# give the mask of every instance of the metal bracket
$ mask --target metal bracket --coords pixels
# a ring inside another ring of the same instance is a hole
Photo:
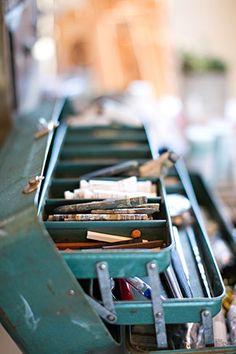
[[[112,324],[113,323],[114,323],[116,319],[116,313],[113,299],[111,289],[111,278],[109,274],[108,266],[107,262],[103,261],[104,262],[99,262],[96,264],[96,268],[98,277],[98,281],[102,299],[104,308],[109,312],[110,320],[109,318],[110,322],[112,317]]]
[[[90,305],[98,314],[100,316],[105,320],[108,322],[113,324],[114,323],[117,321],[117,316],[109,311],[102,305],[91,297],[87,295],[86,297]]]
[[[204,334],[205,345],[208,346],[213,346],[214,344],[213,324],[213,321],[211,312],[209,310],[205,310],[201,312],[201,316],[203,328]]]
[[[160,294],[161,285],[159,276],[158,267],[155,260],[148,262],[147,265],[147,272],[149,277],[151,289],[151,294],[152,304],[154,319],[155,328],[157,344],[158,348],[167,348],[167,337],[165,323],[163,306],[161,298],[161,292]]]

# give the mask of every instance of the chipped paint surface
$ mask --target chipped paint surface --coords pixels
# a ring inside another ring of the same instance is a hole
[[[32,330],[33,332],[37,330],[38,324],[40,322],[40,318],[35,318],[35,317],[31,308],[29,304],[26,299],[25,299],[23,295],[20,294],[20,297],[24,305],[25,311],[24,316],[25,322],[28,328]]]
[[[81,327],[86,330],[90,331],[91,330],[90,325],[89,323],[77,318],[73,319],[72,317],[71,322],[74,324]]]
[[[94,338],[94,340],[100,340],[102,337],[99,335],[100,334],[96,332],[96,329],[94,330],[93,324],[89,324],[89,322],[86,322],[80,319],[76,318],[72,318],[71,321],[73,324],[78,326],[82,328],[82,329],[91,333],[92,331]]]

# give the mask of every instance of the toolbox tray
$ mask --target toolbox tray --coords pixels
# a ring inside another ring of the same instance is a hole
[[[164,271],[170,262],[170,255],[172,244],[171,234],[172,230],[171,223],[169,219],[168,209],[166,209],[166,200],[165,191],[160,180],[157,188],[161,193],[162,199],[161,210],[166,215],[159,220],[142,221],[96,222],[52,222],[46,221],[45,225],[52,237],[54,241],[77,240],[78,234],[83,239],[87,229],[103,232],[115,232],[127,235],[132,228],[141,228],[145,235],[151,235],[154,230],[158,230],[156,235],[161,238],[165,237],[164,233],[166,232],[167,247],[158,252],[146,251],[125,251],[121,250],[111,251],[93,252],[73,251],[72,253],[64,252],[61,253],[77,279],[95,278],[97,276],[96,269],[96,264],[103,261],[107,261],[110,276],[117,278],[123,278],[131,276],[147,276],[146,264],[151,261],[156,259],[159,273]],[[201,290],[201,284],[197,281],[198,275],[192,259],[192,264],[190,268],[194,275],[194,279],[193,286],[197,289],[193,298],[175,299],[168,299],[163,301],[164,314],[166,323],[201,322],[201,313],[206,310],[209,310],[213,316],[219,312],[221,305],[221,300],[224,294],[224,290],[220,275],[205,235],[196,215],[196,200],[193,200],[191,195],[190,202],[195,204],[193,214],[195,218],[194,225],[194,232],[197,237],[198,246],[203,257],[204,257],[209,281],[213,292],[211,298],[205,297]],[[154,322],[151,301],[115,301],[115,307],[117,314],[117,324],[123,325],[128,324],[150,324]],[[58,173],[58,164],[60,167],[61,161],[60,158],[58,162],[55,166],[55,171],[47,194],[57,198],[45,200],[45,209],[47,213],[53,206],[58,206],[64,204],[77,203],[76,200],[67,200],[57,199],[62,197],[63,190],[72,189],[78,186],[80,176],[80,172],[73,178],[67,178],[67,173],[61,173],[59,178],[57,177]],[[71,135],[72,130],[77,137],[88,133],[92,135],[96,133],[96,129],[100,129],[98,133],[102,135],[103,129],[109,132],[109,127],[99,127],[100,128],[92,127],[85,127],[73,129],[68,128],[64,141],[67,141],[67,134]],[[179,178],[179,187],[186,196],[188,194],[185,190],[186,182],[183,186],[181,178]],[[89,165],[88,172],[95,170],[101,166],[100,165]],[[118,131],[123,136],[123,130],[115,127],[116,139],[119,136]],[[67,145],[63,144],[60,152],[59,159],[66,146]],[[136,155],[132,154],[132,159],[136,159]],[[99,154],[98,161],[102,163]],[[80,150],[79,144],[76,151]],[[139,127],[139,135],[142,130]],[[91,152],[93,149],[93,145],[91,145]],[[128,132],[132,132],[131,127]],[[191,256],[188,257],[191,262]],[[80,166],[79,162],[76,166]]]
[[[86,241],[86,231],[94,231],[129,236],[132,230],[137,228],[141,230],[143,236],[149,240],[164,240],[165,246],[157,252],[150,250],[103,250],[98,252],[90,251],[74,251],[70,254],[64,251],[63,256],[77,278],[93,278],[97,276],[96,269],[96,263],[103,261],[108,262],[109,272],[112,277],[126,277],[138,275],[141,276],[147,275],[146,266],[147,262],[153,260],[157,262],[157,267],[160,272],[164,271],[170,263],[170,254],[173,241],[171,220],[165,202],[165,190],[161,179],[152,178],[152,182],[156,185],[157,198],[151,198],[147,202],[160,203],[160,212],[158,212],[155,220],[139,221],[103,221],[81,222],[45,221],[45,225],[53,240],[59,242]],[[54,167],[54,173],[47,189],[46,193],[50,198],[45,199],[45,205],[42,218],[47,219],[47,215],[55,208],[60,205],[81,203],[89,200],[69,200],[61,199],[64,191],[79,187],[79,183],[80,173],[73,171],[77,178],[65,178],[68,174],[68,168],[62,169],[58,179],[58,164],[61,168],[61,157],[67,148],[65,142],[67,138],[67,134],[83,132],[83,136],[91,134],[95,134],[97,128],[101,135],[103,131],[122,134],[126,130],[126,126],[115,126],[115,128],[110,128],[110,126],[100,127],[89,127],[73,129],[67,127],[63,142],[59,148],[58,160]],[[101,146],[97,155],[98,161],[106,161],[105,157],[101,160],[100,151],[106,152],[110,151],[109,157],[113,157],[114,150]],[[132,132],[134,137],[136,131],[145,138],[145,129],[128,127],[128,132]],[[130,156],[133,160],[139,157],[139,150],[134,150]],[[88,171],[99,168],[101,168],[99,164],[89,166]],[[81,147],[79,146],[74,150],[75,156],[80,154]],[[90,148],[91,153],[96,153],[96,150],[92,144]],[[150,156],[150,149],[147,144],[144,151],[147,151]],[[108,180],[116,180],[120,178],[115,177]],[[75,165],[80,167],[80,163]],[[72,167],[76,166],[72,163]]]
[[[70,255],[67,251],[64,256],[77,278],[91,278],[96,277],[96,263],[103,260],[108,262],[111,276],[116,277],[123,277],[134,276],[135,274],[146,275],[145,264],[151,259],[156,261],[161,272],[168,266],[170,259],[170,253],[172,245],[172,231],[170,224],[169,217],[165,211],[162,211],[165,217],[157,220],[133,221],[84,221],[80,222],[46,221],[45,225],[53,240],[57,242],[75,242],[86,241],[86,234],[88,230],[91,231],[108,233],[129,236],[132,230],[138,228],[142,233],[143,237],[149,240],[163,240],[166,246],[159,251],[143,250],[105,250],[97,252],[87,250],[86,251],[73,251]],[[79,200],[54,200],[50,199],[46,201],[45,209],[49,210],[60,205],[72,204],[83,201]],[[147,200],[151,203],[160,201],[159,197]],[[164,209],[163,204],[160,208]],[[89,200],[83,200],[84,203]]]

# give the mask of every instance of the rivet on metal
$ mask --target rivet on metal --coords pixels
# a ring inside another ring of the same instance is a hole
[[[156,264],[154,263],[150,263],[150,266],[149,264],[150,269],[155,269],[156,268]]]
[[[205,317],[209,316],[210,312],[207,310],[206,309],[203,313],[203,314]]]
[[[99,267],[101,270],[105,270],[106,268],[106,264],[105,263],[101,263],[99,266]]]
[[[162,313],[161,312],[157,312],[155,316],[157,317],[155,318],[162,318]]]
[[[110,314],[107,316],[107,320],[112,322],[113,321],[115,320],[115,316],[114,316]]]
[[[40,183],[44,178],[44,176],[35,176],[33,177],[29,180],[27,185],[24,187],[22,192],[25,194],[28,194],[36,190],[38,187]]]
[[[71,289],[68,291],[69,296],[70,295],[74,295],[75,293],[75,291]]]

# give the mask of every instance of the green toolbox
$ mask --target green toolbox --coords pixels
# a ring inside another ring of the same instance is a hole
[[[160,352],[235,353],[236,347],[230,346],[219,348],[214,347],[213,318],[220,312],[225,290],[207,235],[199,206],[199,201],[211,209],[224,234],[225,222],[218,211],[206,188],[202,194],[205,199],[200,198],[197,192],[200,183],[194,175],[190,177],[182,160],[178,160],[167,174],[140,176],[141,168],[153,158],[147,133],[143,126],[129,126],[118,124],[69,126],[66,117],[73,112],[68,101],[59,100],[55,103],[46,102],[30,114],[21,116],[1,154],[0,271],[2,288],[0,295],[2,324],[24,353],[66,354],[81,353],[152,353]],[[195,328],[202,333],[203,345],[198,348],[177,345],[177,334],[182,333],[182,342],[190,329]],[[189,205],[187,212],[182,212],[183,220],[172,210],[178,207],[181,196]],[[226,241],[233,244],[229,228]],[[40,118],[44,117],[43,127]]]

